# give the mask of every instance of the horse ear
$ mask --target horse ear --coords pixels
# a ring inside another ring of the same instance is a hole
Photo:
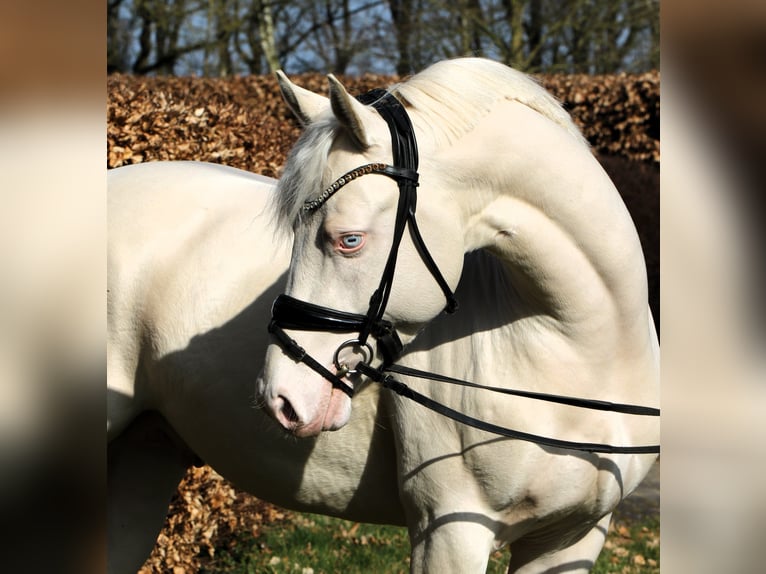
[[[283,97],[292,112],[304,127],[313,122],[327,106],[328,99],[322,95],[316,94],[291,82],[280,69],[276,74],[280,89]]]
[[[345,88],[334,75],[328,74],[330,89],[330,102],[334,114],[343,127],[347,129],[363,150],[373,145],[372,138],[365,126],[375,117],[375,113],[348,94]]]

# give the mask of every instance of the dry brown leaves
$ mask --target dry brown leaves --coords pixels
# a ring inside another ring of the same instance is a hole
[[[619,156],[643,162],[660,162],[659,134],[660,118],[660,74],[656,71],[646,73],[590,76],[586,75],[567,75],[541,76],[542,84],[557,97],[570,112],[597,154]]]
[[[108,78],[107,133],[107,165],[111,168],[145,161],[168,160],[197,160],[224,164],[274,177],[278,175],[288,151],[298,137],[299,127],[283,103],[274,78],[267,76],[254,76],[219,79],[188,77],[144,77],[113,75]],[[659,72],[638,75],[596,76],[575,75],[539,77],[543,85],[558,97],[571,112],[597,153],[621,156],[645,162],[659,162]],[[389,85],[398,79],[392,76],[341,77],[351,93],[362,93],[374,87]],[[306,74],[293,78],[297,83],[316,92],[327,93],[327,82],[322,74]]]
[[[624,564],[620,571],[624,574],[652,573],[659,572],[659,565],[657,560],[634,550],[637,541],[647,547],[656,550],[660,544],[659,532],[643,526],[639,533],[632,533],[626,525],[613,522],[609,525],[609,535],[604,545],[604,550],[609,551],[609,560],[612,565]]]
[[[113,167],[145,161],[168,160],[198,160],[226,164],[271,176],[275,176],[298,133],[298,125],[287,117],[288,112],[275,96],[273,81],[262,77],[219,79],[195,78],[150,78],[123,76],[111,76],[108,81],[108,122],[107,126],[108,166]]]
[[[214,557],[215,549],[229,546],[236,534],[250,533],[257,538],[261,525],[285,521],[285,515],[281,509],[236,489],[208,466],[192,468],[188,471],[171,503],[165,525],[150,556],[138,574],[188,574],[196,572]]]

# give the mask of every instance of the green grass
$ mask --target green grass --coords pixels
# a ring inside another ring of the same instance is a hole
[[[409,571],[409,544],[406,529],[394,527],[362,524],[316,515],[294,513],[288,515],[285,522],[269,525],[261,529],[258,538],[248,535],[238,540],[232,548],[216,553],[215,567],[202,570],[207,574],[219,573],[256,574],[268,573],[329,574],[337,572],[372,572],[405,573]]]
[[[610,527],[609,535],[601,554],[593,569],[591,574],[610,574],[614,573],[629,574],[658,574],[660,570],[660,522],[658,518],[646,518],[641,521],[629,526],[620,524]]]
[[[409,542],[405,528],[362,524],[316,515],[293,513],[287,513],[284,521],[262,526],[257,537],[248,534],[229,543],[226,549],[218,549],[213,563],[200,571],[204,574],[293,574],[376,573],[393,574],[409,572]],[[593,574],[642,574],[659,573],[659,520],[646,518],[643,522],[628,527],[622,526],[611,528],[606,545],[593,570]],[[491,556],[487,572],[493,574],[505,573],[509,556],[507,551],[498,551]]]

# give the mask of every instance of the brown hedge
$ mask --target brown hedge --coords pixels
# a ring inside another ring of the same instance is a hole
[[[591,76],[585,75],[561,75],[540,77],[543,85],[557,97],[571,113],[575,121],[581,128],[597,154],[623,157],[643,162],[656,163],[660,162],[659,136],[660,114],[660,73],[655,71],[642,74],[629,74]]]
[[[299,135],[299,127],[281,100],[275,79],[269,76],[253,76],[219,79],[188,77],[142,77],[115,75],[108,77],[107,134],[107,164],[109,168],[145,161],[192,159],[226,164],[276,178],[288,151]],[[659,72],[638,75],[594,76],[576,75],[540,76],[541,83],[559,98],[581,127],[596,153],[619,156],[644,162],[659,162]],[[341,78],[352,93],[361,93],[375,87],[389,85],[398,79],[393,76],[367,75]],[[307,74],[293,78],[297,83],[315,91],[326,93],[326,79],[321,74]]]

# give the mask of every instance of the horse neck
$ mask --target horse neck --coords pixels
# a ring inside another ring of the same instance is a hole
[[[525,314],[543,317],[575,336],[600,340],[606,337],[646,337],[647,297],[644,261],[636,232],[629,215],[611,181],[587,148],[547,118],[518,102],[504,102],[452,147],[435,152],[429,164],[459,210],[465,233],[465,252],[486,248],[503,262],[512,280],[514,304],[523,308]]]

